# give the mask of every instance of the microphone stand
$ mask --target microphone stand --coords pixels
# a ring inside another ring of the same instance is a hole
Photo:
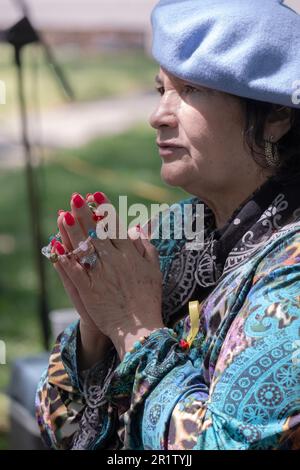
[[[27,17],[25,16],[8,30],[1,34],[1,39],[11,44],[14,48],[14,59],[17,72],[17,77],[19,106],[21,122],[22,140],[24,150],[26,175],[28,196],[29,203],[33,245],[38,276],[38,300],[39,312],[42,328],[43,340],[44,346],[48,351],[50,339],[49,310],[47,298],[46,283],[46,275],[44,261],[41,251],[42,244],[41,213],[41,209],[38,186],[33,165],[32,150],[31,144],[29,139],[28,124],[28,117],[24,86],[24,70],[22,57],[23,48],[27,45],[33,43],[39,43],[44,50],[47,59],[52,66],[54,72],[63,89],[65,94],[70,100],[74,99],[73,93],[61,69],[55,61],[50,48],[45,42],[41,36],[34,28]]]

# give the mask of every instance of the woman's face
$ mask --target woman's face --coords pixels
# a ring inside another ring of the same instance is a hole
[[[240,101],[230,95],[191,84],[173,76],[160,69],[159,74],[156,78],[158,91],[161,96],[157,107],[150,118],[150,123],[157,131],[157,143],[163,145],[177,145],[170,148],[159,147],[162,162],[161,175],[163,180],[168,184],[181,187],[190,193],[200,197],[211,193],[233,189],[234,185],[241,185],[245,179],[253,176],[253,172],[257,172],[258,167],[244,146],[243,140],[244,116]]]

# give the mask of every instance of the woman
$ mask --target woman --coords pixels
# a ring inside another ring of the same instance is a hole
[[[91,227],[91,210],[105,201],[103,193],[90,194],[85,201],[78,193],[72,196],[70,212],[61,212],[57,220],[62,240],[52,242],[52,261],[81,318],[59,336],[51,356],[49,367],[41,379],[37,395],[37,414],[43,437],[50,447],[64,449],[300,449],[300,370],[297,352],[300,323],[300,198],[298,188],[300,177],[300,114],[293,87],[300,71],[300,16],[277,0],[260,1],[162,0],[153,11],[153,53],[160,66],[156,87],[162,97],[149,122],[157,131],[157,141],[162,161],[161,176],[166,183],[182,188],[193,196],[179,204],[205,204],[204,247],[187,250],[186,239],[174,239],[163,240],[160,227],[151,241],[147,237],[124,239],[98,239],[95,230],[96,219]],[[200,301],[199,311],[191,301]]]

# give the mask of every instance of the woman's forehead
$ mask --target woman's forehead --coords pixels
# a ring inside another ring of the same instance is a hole
[[[186,83],[192,83],[180,78],[168,72],[161,67],[160,67],[159,71],[155,78],[155,81],[159,84],[167,83],[169,82],[175,85],[178,85]]]
[[[159,85],[163,85],[170,84],[174,86],[190,85],[200,89],[202,89],[208,92],[208,91],[212,93],[216,91],[216,90],[211,89],[204,86],[200,84],[192,82],[188,80],[178,77],[167,71],[161,67],[160,66],[158,73],[155,77],[155,82]]]

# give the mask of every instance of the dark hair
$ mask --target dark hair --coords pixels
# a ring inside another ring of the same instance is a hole
[[[240,98],[245,108],[245,113],[246,121],[244,133],[246,143],[250,149],[254,160],[263,168],[268,168],[264,150],[264,131],[266,122],[271,115],[276,121],[276,117],[280,118],[281,113],[290,113],[290,118],[291,128],[277,143],[281,162],[279,167],[274,170],[274,178],[283,183],[287,183],[296,177],[300,177],[300,109],[284,107],[284,106],[258,101],[246,98]]]

